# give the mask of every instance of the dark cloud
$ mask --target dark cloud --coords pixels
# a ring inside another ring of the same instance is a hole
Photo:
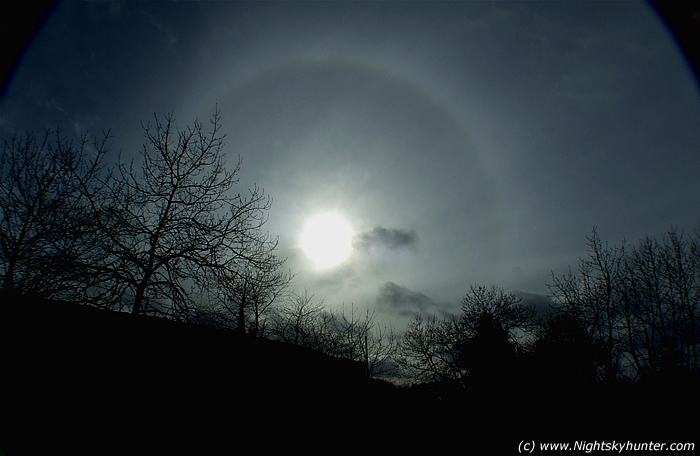
[[[379,309],[401,316],[412,316],[419,313],[430,314],[435,314],[442,317],[448,316],[450,314],[442,304],[436,302],[429,297],[419,292],[416,292],[392,282],[387,282],[381,286],[377,298],[377,304]]]
[[[378,226],[368,232],[363,232],[356,236],[354,242],[355,248],[365,251],[375,251],[379,249],[398,250],[406,248],[414,248],[417,241],[417,236],[414,230],[391,229]]]

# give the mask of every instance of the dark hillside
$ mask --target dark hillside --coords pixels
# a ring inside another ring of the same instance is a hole
[[[264,339],[241,338],[232,332],[145,316],[135,316],[63,302],[32,300],[24,296],[5,297],[0,305],[0,324],[3,433],[0,448],[6,455],[21,454],[10,450],[34,444],[35,431],[50,429],[67,438],[66,429],[105,433],[155,432],[164,427],[190,430],[205,423],[233,426],[230,420],[243,418],[247,422],[256,419],[276,420],[288,414],[335,404],[354,404],[366,394],[365,364],[327,356],[307,349]]]
[[[177,322],[150,316],[136,316],[63,302],[40,300],[28,303],[25,296],[4,301],[0,308],[1,327],[3,334],[3,356],[9,368],[67,375],[100,372],[114,377],[105,378],[102,387],[114,385],[136,394],[145,388],[149,390],[157,386],[147,382],[162,377],[165,383],[202,382],[204,377],[219,375],[256,383],[257,387],[272,386],[279,388],[300,387],[306,384],[335,383],[350,385],[364,379],[364,364],[328,356],[304,348],[265,339],[241,338],[232,332],[209,327]],[[115,383],[114,379],[121,379],[122,383]]]
[[[523,372],[506,376],[497,382],[433,383],[398,389],[388,383],[366,380],[364,364],[335,358],[306,349],[265,339],[243,339],[231,332],[150,317],[111,312],[64,302],[33,301],[26,297],[16,297],[0,302],[0,370],[1,402],[0,450],[5,456],[47,454],[56,449],[62,454],[229,454],[244,441],[254,440],[259,448],[337,449],[365,444],[363,433],[379,436],[387,447],[413,449],[415,445],[427,445],[434,450],[453,441],[448,435],[512,451],[520,441],[622,439],[683,441],[695,433],[691,418],[697,411],[697,388],[676,383],[652,389],[631,385],[572,384],[549,379],[544,371],[530,379]]]

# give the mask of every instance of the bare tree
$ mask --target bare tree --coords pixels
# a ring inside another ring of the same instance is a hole
[[[619,377],[633,378],[655,376],[661,373],[698,373],[697,350],[700,328],[697,323],[700,316],[700,239],[698,233],[689,239],[672,230],[659,241],[648,236],[640,241],[638,246],[626,249],[624,244],[620,247],[611,247],[601,242],[594,229],[593,237],[588,238],[589,258],[579,260],[578,275],[569,274],[561,278],[555,278],[550,290],[561,309],[584,329],[595,345],[604,349],[605,356],[599,366],[599,380],[613,380]]]
[[[268,270],[284,263],[271,254],[277,246],[277,239],[262,231],[271,200],[257,187],[249,191],[248,197],[233,193],[241,163],[240,158],[232,169],[226,169],[223,138],[220,132],[220,117],[218,109],[212,117],[209,132],[199,120],[182,131],[174,128],[172,115],[166,116],[164,123],[156,115],[154,124],[143,124],[146,140],[141,153],[141,163],[119,164],[106,181],[104,190],[91,199],[94,222],[101,235],[102,263],[93,265],[95,275],[100,276],[100,285],[95,292],[130,308],[131,314],[139,314],[154,308],[166,311],[172,318],[187,319],[189,311],[187,287],[207,288],[218,283],[221,277],[238,277],[242,271],[259,268]]]
[[[621,375],[621,360],[623,355],[618,342],[623,333],[620,323],[621,312],[620,299],[620,287],[623,271],[625,255],[624,241],[621,247],[610,246],[601,241],[594,226],[592,236],[587,238],[589,257],[579,260],[578,275],[574,275],[571,271],[563,277],[553,277],[553,284],[547,286],[559,307],[574,317],[599,346],[603,347],[607,354],[604,361],[600,366],[600,380],[614,380]]]
[[[622,301],[624,327],[627,337],[621,340],[638,373],[643,376],[654,376],[660,374],[698,372],[698,347],[700,332],[698,321],[700,314],[700,237],[698,232],[688,239],[673,229],[659,241],[647,236],[633,249],[625,264]]]
[[[399,342],[397,361],[403,378],[411,382],[432,382],[448,380],[455,380],[460,381],[469,373],[460,362],[460,352],[459,345],[465,338],[465,329],[458,318],[454,317],[441,320],[434,315],[426,319],[420,314],[413,317],[409,322],[403,336]]]
[[[534,307],[522,305],[522,300],[511,293],[506,293],[498,287],[494,286],[488,287],[481,285],[472,285],[462,301],[461,316],[462,323],[468,331],[474,332],[486,315],[499,325],[513,337],[515,332],[530,333],[536,329],[538,324]]]
[[[501,373],[513,365],[512,358],[516,353],[520,335],[532,332],[536,327],[535,308],[523,306],[520,299],[495,286],[487,287],[473,284],[463,299],[461,315],[440,320],[433,316],[427,319],[420,315],[413,318],[409,323],[400,344],[398,359],[404,375],[410,380],[421,382],[432,382],[449,380],[462,382],[476,371],[493,370],[496,366]],[[497,348],[494,344],[500,344]]]
[[[324,301],[317,299],[314,294],[305,289],[302,293],[292,293],[288,304],[277,311],[272,329],[274,338],[292,344],[317,349],[326,345],[326,335],[323,327],[320,323],[325,307]]]
[[[208,314],[216,314],[217,326],[223,327],[245,334],[256,336],[264,336],[268,325],[267,319],[273,315],[273,307],[286,292],[289,284],[293,278],[292,274],[279,268],[281,264],[271,252],[268,261],[264,263],[259,263],[251,267],[245,267],[241,270],[231,271],[223,270],[216,283],[211,285],[215,293],[210,293],[206,305]]]
[[[280,308],[274,321],[273,335],[276,339],[297,345],[308,347],[326,354],[365,363],[368,375],[375,378],[393,376],[396,370],[393,358],[397,345],[397,337],[391,327],[379,327],[375,322],[375,313],[367,309],[364,315],[358,315],[357,309],[353,306],[348,314],[344,307],[340,311],[328,309],[323,300],[316,299],[314,295],[304,289],[304,293],[293,293],[291,302],[287,306]]]
[[[322,313],[322,324],[327,335],[326,340],[326,346],[320,348],[323,352],[348,359],[364,362],[367,368],[368,375],[372,377],[393,377],[396,370],[393,359],[397,346],[397,338],[391,327],[379,327],[375,322],[376,315],[374,311],[367,309],[363,315],[359,315],[353,304],[348,314],[344,307],[339,311],[329,311]]]
[[[85,270],[81,267],[93,250],[94,235],[85,226],[85,190],[92,191],[97,181],[110,133],[105,134],[102,140],[88,141],[87,135],[81,136],[80,143],[76,146],[58,131],[46,130],[43,136],[38,137],[31,133],[17,134],[3,143],[0,161],[0,258],[3,275],[3,290],[9,292],[36,293],[45,297],[71,299],[77,295],[86,278]]]

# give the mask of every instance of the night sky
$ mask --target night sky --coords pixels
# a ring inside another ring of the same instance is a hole
[[[668,28],[650,5],[642,2],[227,2],[86,2],[70,1],[58,4],[35,35],[0,100],[0,130],[4,138],[13,131],[61,127],[67,134],[112,132],[110,158],[135,156],[143,144],[142,122],[172,111],[179,127],[210,118],[217,106],[221,111],[227,154],[232,166],[241,155],[240,193],[257,184],[274,199],[266,228],[279,239],[279,253],[297,275],[293,288],[312,291],[330,305],[376,309],[379,317],[398,325],[416,311],[441,314],[459,311],[460,301],[472,284],[494,284],[532,300],[546,297],[552,273],[562,275],[586,253],[586,239],[595,224],[602,239],[618,245],[623,238],[634,244],[646,234],[660,236],[672,226],[690,231],[698,227],[700,203],[698,136],[700,124],[700,101],[696,76]],[[354,234],[351,255],[338,265],[316,268],[300,246],[306,220],[329,211],[346,220]]]

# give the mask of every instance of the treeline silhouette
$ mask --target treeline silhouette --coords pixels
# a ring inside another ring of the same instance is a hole
[[[483,418],[501,419],[513,406],[529,424],[520,423],[517,427],[531,429],[538,422],[555,437],[568,436],[580,438],[582,430],[592,430],[591,437],[633,435],[639,438],[650,435],[695,438],[696,433],[687,417],[695,415],[700,403],[697,395],[700,384],[697,353],[700,330],[698,323],[700,299],[700,230],[689,236],[672,229],[659,240],[649,237],[642,239],[637,246],[610,246],[602,242],[595,228],[587,243],[589,256],[579,260],[578,268],[561,277],[553,276],[549,288],[552,299],[550,311],[542,316],[514,295],[494,286],[472,285],[463,300],[461,315],[448,318],[414,316],[398,344],[396,357],[403,377],[412,381],[412,387],[425,397],[448,406],[449,410],[472,409]]]
[[[551,307],[547,315],[538,315],[533,307],[524,306],[519,298],[496,287],[472,286],[463,300],[462,315],[444,319],[419,315],[411,320],[400,344],[399,353],[404,375],[419,382],[454,381],[459,383],[478,380],[491,384],[517,371],[522,380],[532,378],[535,383],[586,384],[615,382],[678,385],[687,385],[698,380],[698,357],[700,297],[700,231],[687,237],[673,229],[659,240],[647,236],[636,246],[609,246],[601,241],[595,228],[588,240],[589,257],[580,259],[577,271],[561,277],[553,276],[549,289],[552,297]]]
[[[46,415],[44,425],[61,421],[65,409],[79,410],[76,426],[90,426],[89,416],[100,416],[110,429],[121,426],[121,416],[142,412],[154,428],[186,410],[188,421],[224,408],[252,418],[268,417],[284,410],[320,409],[358,411],[380,406],[390,411],[435,414],[468,413],[472,426],[522,410],[517,435],[543,427],[559,432],[595,423],[579,409],[580,403],[624,407],[626,424],[638,430],[656,429],[639,418],[644,414],[673,421],[679,410],[694,411],[697,407],[700,280],[700,231],[688,236],[673,229],[660,239],[647,237],[634,246],[608,246],[599,239],[596,229],[588,240],[589,255],[564,277],[552,276],[550,312],[543,314],[497,286],[471,285],[463,298],[461,314],[446,318],[416,314],[402,333],[376,324],[373,312],[333,311],[309,292],[290,291],[292,274],[283,270],[284,261],[275,255],[277,240],[262,231],[271,202],[257,186],[245,196],[233,192],[240,169],[240,158],[232,170],[226,169],[218,110],[208,133],[200,122],[181,130],[174,127],[172,116],[143,125],[145,143],[139,160],[104,168],[109,132],[99,140],[71,142],[57,131],[17,134],[3,143],[0,165],[0,256],[3,289],[0,298],[4,411],[11,433],[23,436],[37,409]],[[596,427],[613,426],[619,415],[596,413]],[[19,453],[25,442],[16,436],[8,439]],[[126,426],[137,427],[132,416]]]

